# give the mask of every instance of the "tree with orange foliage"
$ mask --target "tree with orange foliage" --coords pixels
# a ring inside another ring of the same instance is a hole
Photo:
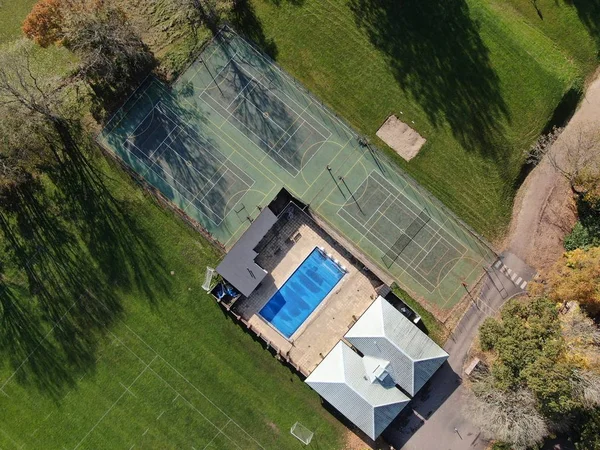
[[[62,0],[39,0],[34,6],[26,18],[22,26],[22,30],[27,37],[33,40],[42,47],[46,47],[52,44],[59,44],[62,40],[62,33],[63,15],[61,10]]]
[[[565,304],[572,301],[579,303],[591,316],[598,316],[600,312],[600,247],[594,247],[587,249],[578,249],[565,253],[548,275],[545,289],[550,298],[557,302]]]

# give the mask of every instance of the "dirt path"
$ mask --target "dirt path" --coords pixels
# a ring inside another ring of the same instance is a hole
[[[518,256],[538,271],[542,271],[552,265],[564,251],[563,244],[564,236],[569,233],[576,220],[574,201],[567,181],[557,173],[548,160],[544,159],[529,175],[517,193],[513,210],[513,217],[508,235],[505,242],[505,248]],[[563,143],[573,139],[584,130],[600,130],[600,72],[589,86],[581,105],[549,152],[560,152]],[[560,153],[556,153],[559,159]]]

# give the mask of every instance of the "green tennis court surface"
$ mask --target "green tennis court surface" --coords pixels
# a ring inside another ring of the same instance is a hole
[[[224,29],[204,50],[199,58],[171,87],[149,77],[107,125],[98,139],[229,249],[264,207],[283,186],[363,251],[368,258],[385,270],[404,287],[430,304],[432,310],[444,316],[465,294],[462,284],[472,285],[494,259],[494,253],[432,197],[377,151],[360,143],[356,134],[301,86],[249,43],[229,29]]]

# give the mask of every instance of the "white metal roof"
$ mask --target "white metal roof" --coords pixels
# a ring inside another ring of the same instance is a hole
[[[341,340],[305,381],[327,401],[370,437],[375,440],[408,403],[410,399],[391,383],[381,382],[377,379],[371,382],[365,370],[363,359]]]
[[[364,355],[386,361],[390,363],[387,370],[395,382],[413,397],[444,362],[449,355],[401,313],[382,297],[378,297],[374,302],[347,333],[344,337]]]

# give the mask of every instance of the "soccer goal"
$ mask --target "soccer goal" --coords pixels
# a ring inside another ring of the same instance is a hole
[[[208,293],[211,289],[211,285],[215,270],[216,269],[207,266],[205,279],[204,283],[201,287]]]
[[[291,428],[291,434],[304,444],[307,445],[310,443],[314,435],[314,433],[304,426],[297,421]]]

